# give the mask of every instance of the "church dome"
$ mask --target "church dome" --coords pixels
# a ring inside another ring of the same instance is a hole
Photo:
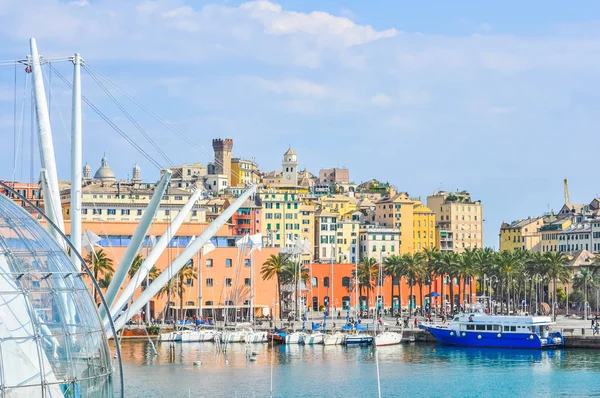
[[[109,168],[108,162],[105,156],[102,159],[100,168],[97,170],[94,176],[94,179],[104,181],[114,181],[116,180],[114,172]]]
[[[117,378],[114,372],[107,338],[96,307],[81,273],[75,268],[66,254],[38,221],[4,195],[0,195],[0,296],[0,375],[0,384],[4,393],[16,397],[114,397],[113,380]]]

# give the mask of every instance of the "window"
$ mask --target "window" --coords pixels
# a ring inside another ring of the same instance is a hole
[[[475,325],[471,324],[467,324],[466,327],[467,330],[475,330]]]
[[[232,267],[232,260],[230,259],[226,259],[225,262],[225,266],[228,267]]]
[[[476,325],[476,330],[480,331],[484,331],[486,327],[486,325]]]
[[[167,209],[165,211],[165,216],[166,216],[170,215],[170,211],[171,210]]]
[[[192,287],[193,285],[193,279],[191,278],[187,278],[186,283],[186,284],[188,287]]]
[[[107,209],[107,215],[115,215],[116,213],[116,209]]]
[[[244,262],[244,266],[249,267],[250,267],[251,263],[251,260],[249,259],[245,259]]]
[[[93,209],[93,215],[102,215],[102,209]]]
[[[317,277],[313,277],[311,281],[312,288],[313,287],[318,287],[318,279]]]
[[[205,305],[207,306],[211,306],[213,305],[213,301],[212,301],[208,300],[210,301],[205,301]]]
[[[213,279],[211,278],[207,278],[206,281],[206,287],[213,287]]]
[[[181,196],[177,196],[176,194],[175,199],[175,200],[179,200],[179,201],[183,200],[183,197]]]
[[[346,276],[342,278],[342,286],[345,287],[350,287],[350,278]]]
[[[325,277],[323,281],[323,287],[329,287],[329,277]]]
[[[137,210],[137,215],[140,216],[141,216],[143,211],[140,209]]]
[[[227,287],[231,287],[232,285],[232,279],[230,278],[225,278],[225,286]]]
[[[249,278],[245,278],[244,282],[245,286],[251,286],[251,279]]]
[[[121,215],[130,215],[130,209],[121,209]]]

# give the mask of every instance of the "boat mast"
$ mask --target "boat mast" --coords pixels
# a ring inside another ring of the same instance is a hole
[[[82,126],[81,103],[81,80],[80,75],[81,63],[81,59],[80,55],[76,53],[73,57],[73,81],[72,104],[71,146],[71,192],[70,215],[71,220],[70,229],[71,240],[76,252],[71,253],[71,260],[76,269],[80,269],[81,265],[78,258],[78,253],[81,253],[82,220],[81,213],[82,177]]]
[[[35,38],[31,38],[30,41],[33,90],[40,155],[41,168],[46,170],[47,182],[44,192],[45,199],[44,202],[45,212],[62,233],[64,230],[64,224],[60,196],[51,129],[47,100],[46,98],[40,58]],[[59,233],[49,226],[48,231],[63,248],[64,244]]]

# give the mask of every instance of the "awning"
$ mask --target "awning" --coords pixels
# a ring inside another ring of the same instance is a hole
[[[426,294],[425,297],[439,297],[442,295],[438,293],[434,291],[434,292],[429,293],[431,294]]]

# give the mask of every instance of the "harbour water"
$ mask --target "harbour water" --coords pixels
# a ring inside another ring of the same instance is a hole
[[[226,353],[216,353],[213,343],[159,344],[157,357],[147,342],[125,341],[122,346],[127,397],[153,398],[162,397],[268,397],[271,383],[271,363],[273,363],[273,395],[279,397],[377,397],[377,371],[374,348],[330,346],[277,346],[273,348],[264,344],[253,345],[257,360],[252,362],[247,359],[244,344],[230,344]],[[600,395],[600,350],[530,350],[474,349],[425,344],[408,344],[379,348],[377,352],[379,363],[382,396],[456,397],[551,396],[587,397]],[[201,361],[201,365],[194,365],[194,361]]]

